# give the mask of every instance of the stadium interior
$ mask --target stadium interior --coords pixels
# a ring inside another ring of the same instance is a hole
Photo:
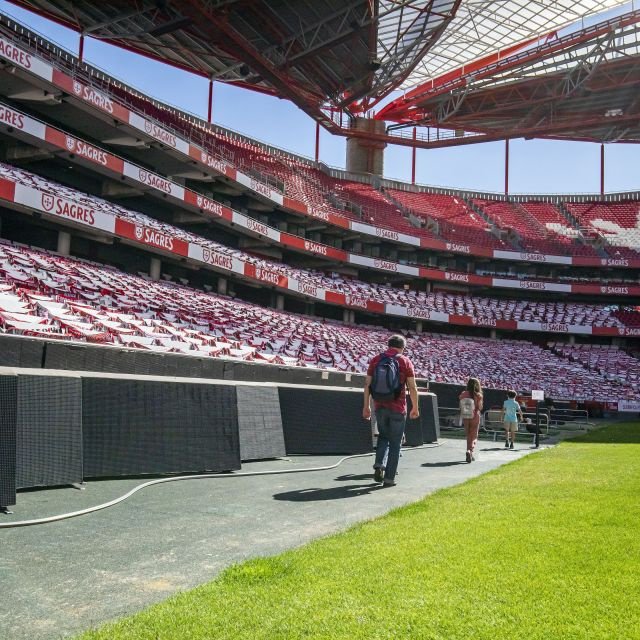
[[[445,189],[387,180],[375,171],[356,171],[358,148],[343,171],[262,143],[162,103],[94,67],[6,16],[0,16],[0,332],[17,336],[97,343],[110,347],[360,373],[390,330],[407,334],[420,379],[461,386],[473,370],[485,387],[500,389],[511,383],[523,394],[540,388],[555,399],[597,402],[613,410],[619,400],[639,400],[640,192],[593,195],[510,195]],[[387,90],[389,78],[380,72],[394,61],[379,60],[371,83],[342,88],[342,102],[317,78],[317,87],[299,82],[286,94],[276,73],[259,75],[257,65],[231,78],[232,59],[212,49],[189,71],[204,74],[217,64],[220,79],[287,97],[311,113],[309,96],[320,90],[334,98],[325,105],[322,126],[336,127],[338,104],[351,115],[350,145],[367,137],[356,131],[363,116]],[[448,122],[432,123],[426,105],[436,100],[435,88],[459,78],[462,72],[439,67],[440,78],[382,109],[394,122],[438,130],[437,140],[412,139],[417,146],[430,147],[457,142],[496,134],[480,109],[473,110],[470,97]],[[178,64],[169,54],[170,42],[184,44],[196,17],[187,12],[179,19],[167,7],[167,23],[150,30],[148,12],[127,17],[147,29],[133,50]],[[599,23],[562,44],[562,51],[580,51],[595,38],[618,28],[618,48],[605,51],[601,65],[617,69],[624,48],[636,42],[637,11],[604,30]],[[615,137],[605,140],[598,128],[558,118],[540,137],[635,142],[637,123],[617,123],[615,114],[608,124]],[[474,51],[478,84],[473,97],[508,86],[493,66],[517,62],[521,75],[523,48],[515,41],[506,61],[485,58],[489,51]],[[85,2],[77,20],[123,47],[123,27],[105,6]],[[76,29],[62,3],[16,2]],[[635,67],[620,86],[599,88],[621,106],[638,75]],[[585,87],[558,99],[558,104],[581,107],[583,122],[590,122]],[[422,49],[402,52],[409,72],[426,74]],[[421,26],[435,44],[431,61],[438,61],[441,29],[428,21]],[[318,61],[309,53],[308,64],[291,69],[296,78],[312,78]],[[371,138],[404,144],[393,126]],[[548,37],[535,58],[549,64]],[[549,16],[545,27],[562,28],[559,16]],[[445,23],[455,19],[457,3],[451,1]],[[339,40],[323,52],[337,60]],[[423,120],[406,115],[420,103]],[[554,78],[564,67],[559,63],[543,77]],[[523,79],[527,89],[541,74]],[[578,80],[595,83],[601,75]]]
[[[49,640],[54,637],[129,638],[568,638],[631,637],[637,600],[637,516],[640,377],[640,10],[637,0],[112,0],[0,0],[0,526],[4,612],[0,614],[0,639]],[[411,359],[377,358],[388,346],[400,350]]]

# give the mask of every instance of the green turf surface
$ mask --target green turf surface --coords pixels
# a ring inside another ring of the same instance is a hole
[[[640,423],[627,423],[611,426],[522,459],[454,488],[443,490],[388,515],[275,557],[254,560],[228,569],[217,580],[112,625],[83,635],[82,639],[139,639],[160,640],[320,638],[369,639],[377,638],[514,640],[640,639]]]

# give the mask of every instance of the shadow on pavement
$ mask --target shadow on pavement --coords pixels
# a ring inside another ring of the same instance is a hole
[[[381,489],[383,485],[371,483],[364,485],[357,485],[341,486],[329,488],[312,488],[285,492],[274,494],[273,497],[276,500],[299,502],[333,500],[355,497],[368,494],[373,491]]]
[[[439,468],[459,465],[463,465],[468,464],[465,460],[455,460],[457,461],[452,461],[430,462],[424,463],[420,466],[430,468]]]
[[[371,473],[361,474],[348,474],[340,476],[334,479],[337,481],[345,481],[368,480],[373,480],[373,469]]]

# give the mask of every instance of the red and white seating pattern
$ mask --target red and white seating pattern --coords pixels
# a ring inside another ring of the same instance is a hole
[[[456,315],[470,315],[478,317],[487,317],[498,320],[512,320],[530,322],[559,323],[573,325],[591,325],[611,327],[621,326],[620,322],[613,314],[611,309],[605,306],[587,305],[574,303],[503,300],[485,297],[459,295],[436,293],[429,296],[436,310]]]
[[[92,209],[127,219],[139,225],[157,230],[166,235],[192,243],[208,247],[214,251],[295,280],[323,289],[358,298],[386,304],[438,312],[454,315],[481,318],[485,320],[508,320],[530,322],[559,323],[573,325],[607,327],[624,327],[626,323],[621,321],[608,306],[567,303],[520,301],[498,299],[458,294],[428,293],[394,288],[388,285],[372,283],[347,278],[334,273],[329,274],[318,271],[297,269],[288,265],[258,258],[242,251],[225,246],[174,226],[99,198],[85,194],[28,172],[0,163],[0,177],[4,176],[20,183],[53,193],[72,201],[76,201]]]
[[[566,207],[584,226],[603,236],[610,246],[609,254],[637,258],[640,254],[640,202],[629,201],[618,203],[566,203]]]
[[[573,255],[587,255],[592,256],[597,255],[593,247],[574,241],[581,237],[579,230],[571,227],[568,222],[553,205],[546,203],[523,203],[474,199],[474,204],[482,209],[487,216],[500,228],[507,231],[513,231],[518,234],[518,242],[526,251],[554,254],[560,254],[567,252]]]
[[[578,362],[588,369],[599,374],[608,380],[614,380],[625,383],[632,387],[640,387],[640,360],[616,346],[592,344],[569,345],[564,343],[557,343],[553,342],[548,344],[553,352],[571,361]]]
[[[479,338],[454,338],[437,335],[420,339],[425,348],[412,350],[412,356],[418,370],[427,370],[435,381],[464,385],[468,377],[476,372],[484,387],[504,389],[512,388],[524,392],[537,388],[543,389],[546,395],[559,399],[581,399],[606,401],[623,393],[635,398],[640,392],[621,383],[587,370],[580,364],[560,357],[549,351],[527,342],[504,340],[490,340]]]
[[[617,309],[613,313],[622,323],[629,327],[640,327],[640,305],[635,307],[625,307]]]
[[[146,115],[168,125],[188,139],[196,141],[211,152],[250,174],[258,174],[265,181],[280,188],[286,196],[304,203],[316,210],[419,236],[434,237],[433,230],[427,226],[420,228],[413,226],[384,194],[369,184],[331,178],[314,166],[312,162],[278,150],[207,124],[175,109],[161,104],[121,86],[106,84],[104,88]],[[538,202],[510,203],[473,199],[499,229],[513,229],[519,234],[522,247],[530,252],[593,257],[599,255],[590,245],[576,240],[581,236],[580,230],[573,228],[553,204]],[[450,242],[465,243],[497,249],[511,249],[511,244],[491,233],[485,220],[465,204],[463,200],[450,195],[387,189],[387,193],[418,217],[435,220],[438,224],[438,236]],[[621,234],[616,217],[592,223],[600,226],[610,243],[622,249],[611,254],[637,257],[634,247],[640,247],[636,217],[631,225],[628,219],[633,205],[613,205],[625,209],[623,227],[632,227]],[[344,201],[345,207],[336,207],[335,201]],[[590,208],[594,205],[566,205],[570,208],[574,206]],[[624,247],[631,247],[632,253],[625,252]],[[636,215],[639,207],[635,205]]]
[[[522,208],[544,227],[547,234],[547,239],[533,237],[528,243],[529,249],[544,253],[548,253],[551,249],[561,254],[568,253],[572,255],[594,256],[598,254],[592,246],[577,241],[581,238],[582,234],[562,215],[555,205],[548,203],[531,201],[519,203]]]
[[[438,223],[438,235],[453,242],[467,243],[499,249],[510,249],[509,245],[490,232],[488,224],[461,199],[449,195],[407,191],[396,189],[387,189],[388,193],[405,207],[417,216],[428,221],[432,220]]]
[[[0,241],[0,331],[12,334],[87,341],[202,357],[210,356],[333,369],[348,372],[365,372],[368,361],[384,347],[389,332],[379,329],[350,327],[337,323],[315,320],[201,292],[175,284],[122,273],[112,268]],[[526,389],[540,388],[556,398],[579,398],[608,401],[624,398],[640,398],[637,384],[630,386],[616,378],[588,370],[580,364],[558,356],[528,342],[451,337],[437,334],[422,334],[410,338],[408,353],[415,363],[418,376],[441,382],[463,384],[470,375],[479,376],[485,387]]]

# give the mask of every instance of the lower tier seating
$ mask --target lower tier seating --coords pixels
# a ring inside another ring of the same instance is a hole
[[[640,383],[640,360],[616,346],[589,344],[571,345],[553,342],[548,344],[553,352],[573,362],[578,362],[589,370],[595,372],[609,380],[615,380],[628,385],[637,387]]]
[[[355,327],[274,310],[163,281],[152,281],[142,275],[130,275],[112,268],[0,240],[0,333],[83,341],[202,357],[209,356],[304,367],[316,367],[348,372],[364,372],[369,360],[384,347],[389,331],[377,328]],[[515,388],[522,391],[538,388],[557,399],[581,398],[599,401],[613,401],[620,398],[640,398],[633,360],[618,358],[618,371],[627,368],[627,374],[612,376],[585,365],[579,359],[568,357],[558,348],[555,353],[525,341],[495,340],[427,333],[410,336],[408,354],[415,361],[417,376],[440,382],[463,384],[470,375],[478,376],[484,386],[494,388]]]

